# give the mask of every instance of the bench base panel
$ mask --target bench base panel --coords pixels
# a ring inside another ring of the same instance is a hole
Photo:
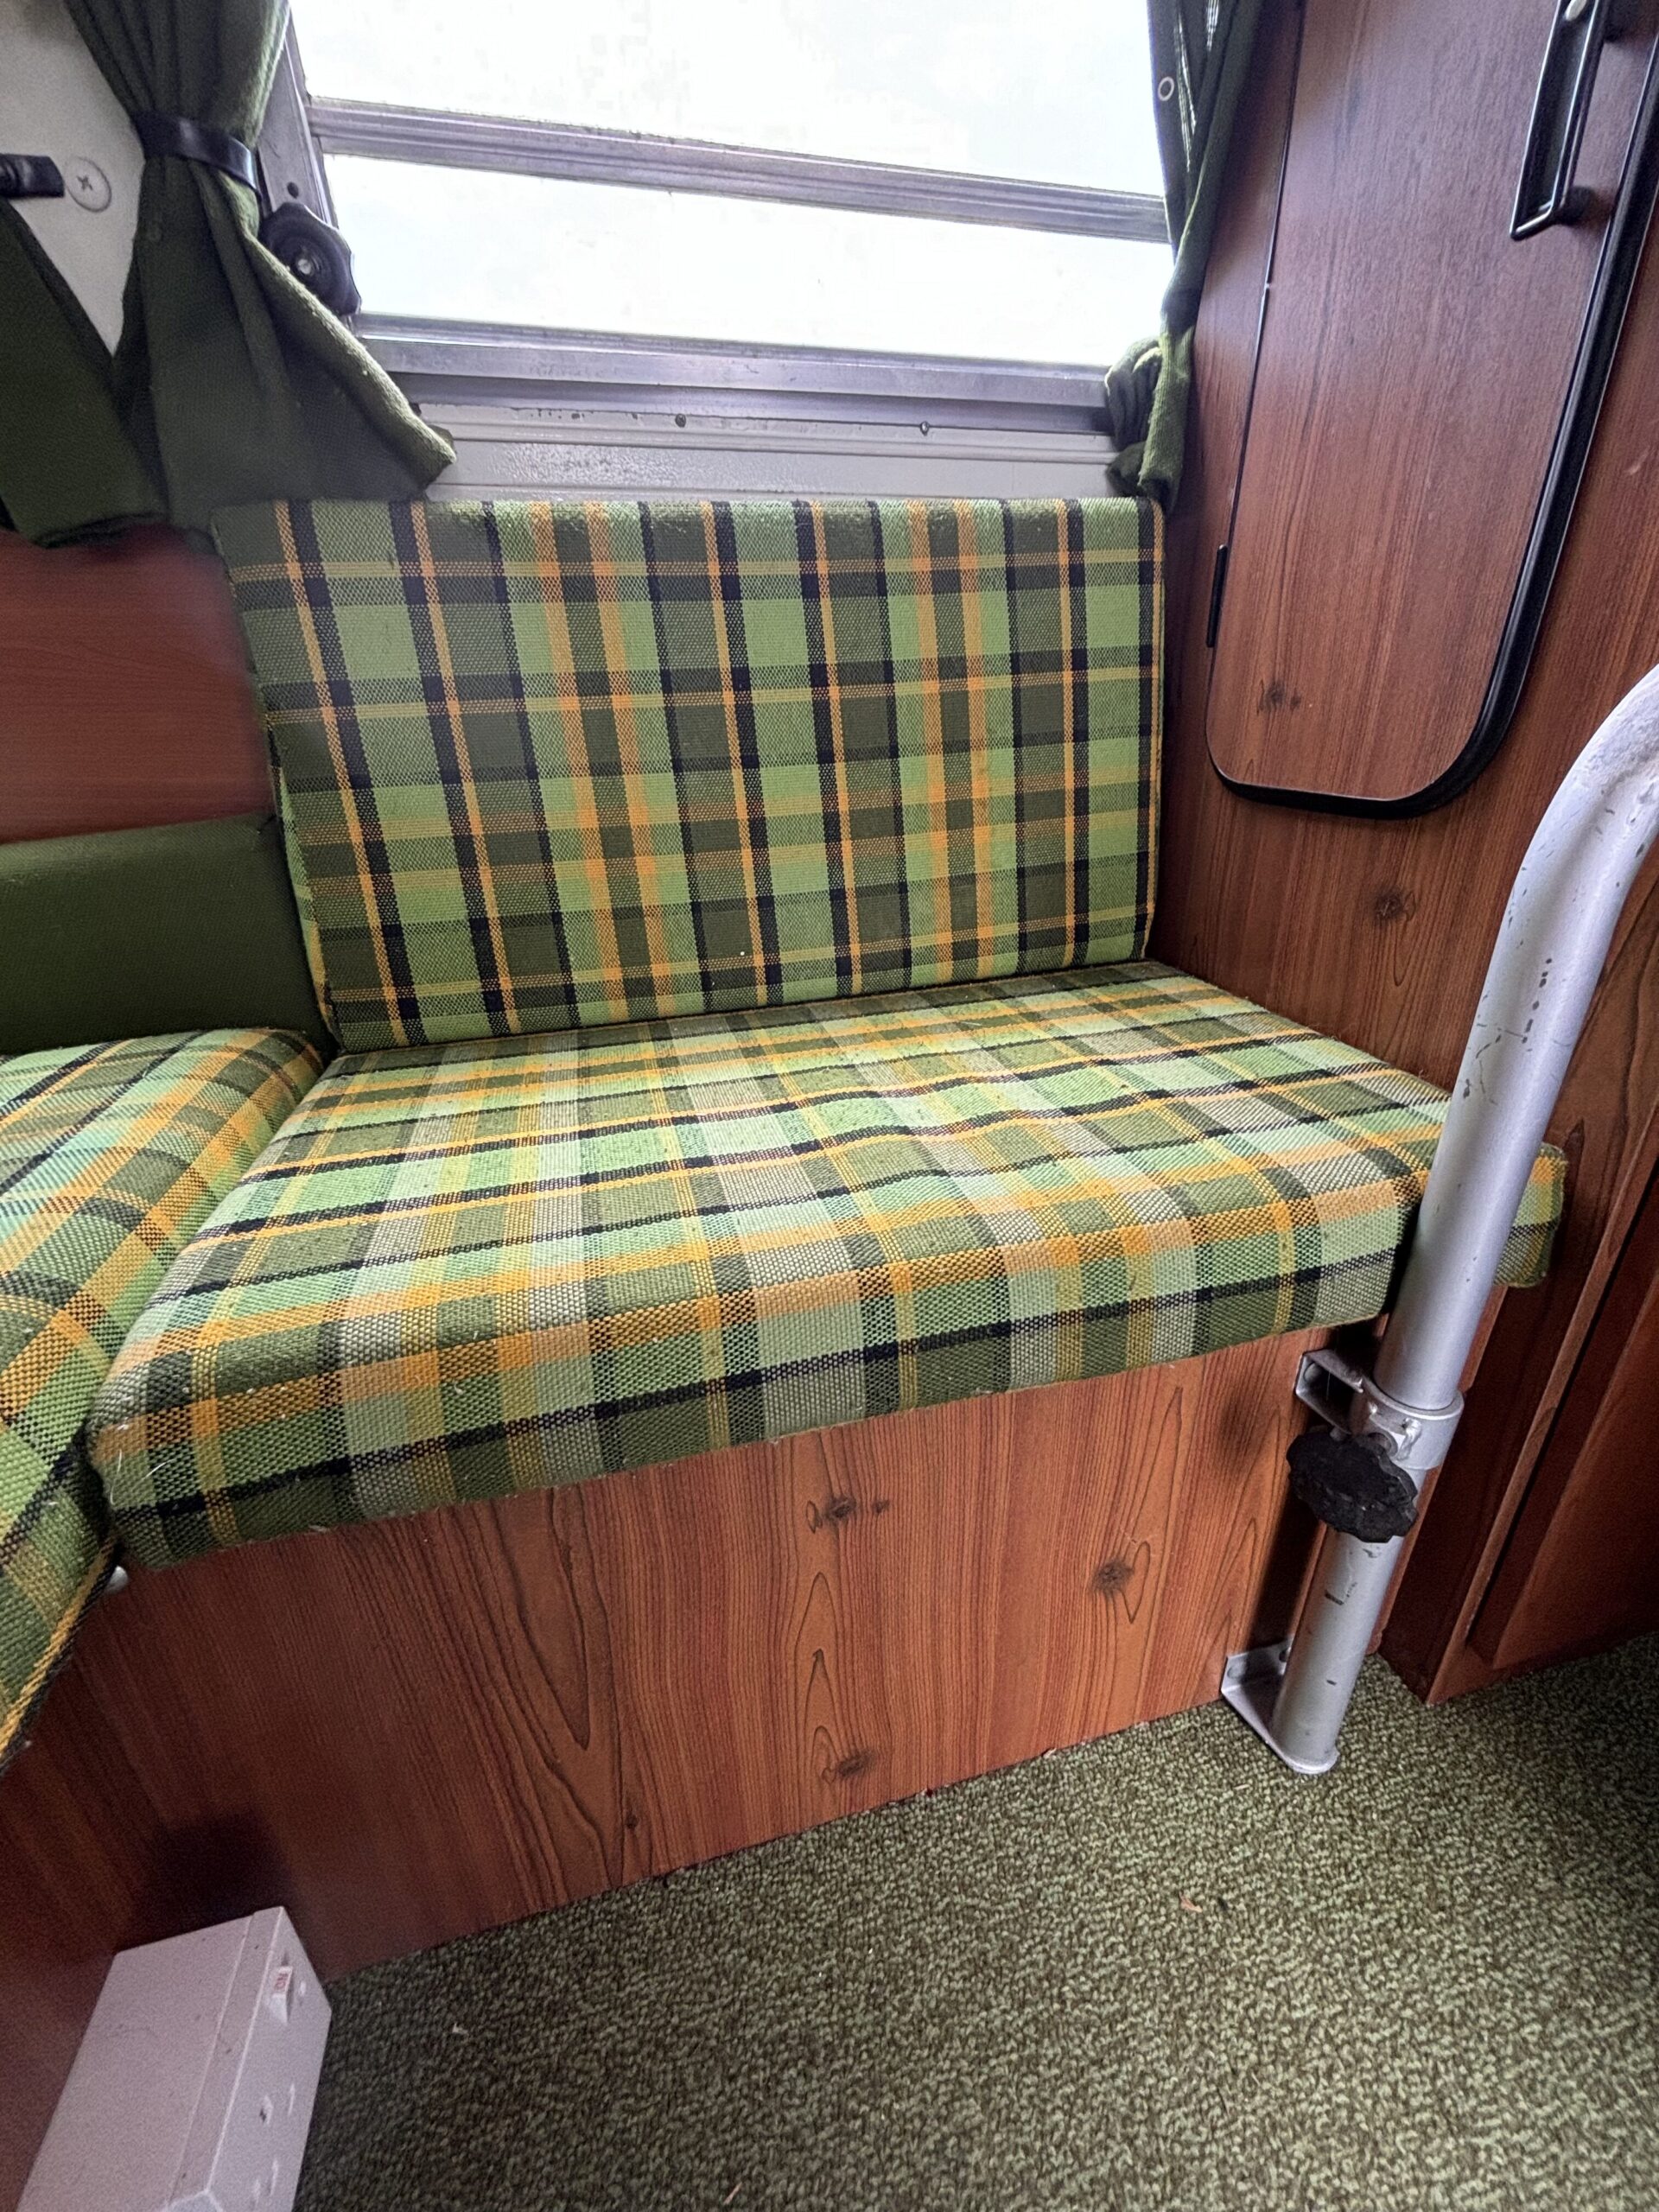
[[[1214,1699],[1228,1654],[1285,1632],[1312,1548],[1313,1527],[1287,1499],[1282,1454],[1297,1419],[1293,1378],[1318,1332],[1244,1346],[1160,1369],[925,1410],[538,1494],[251,1547],[150,1574],[96,1609],[28,1747],[0,1783],[0,2010],[9,2091],[0,2180],[20,2185],[112,1950],[281,1903],[328,1977]]]

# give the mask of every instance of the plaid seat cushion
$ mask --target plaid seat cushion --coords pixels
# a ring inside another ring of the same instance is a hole
[[[112,1560],[112,1544],[101,1498],[81,1445],[82,1427],[97,1387],[133,1320],[180,1249],[315,1078],[318,1058],[297,1037],[257,1030],[227,1030],[23,1054],[0,1062],[0,1759],[9,1751]]]
[[[1435,1145],[1444,1100],[1430,1085],[1160,964],[1112,969],[452,1047],[384,1052],[337,1061],[181,1257],[116,1361],[94,1409],[91,1446],[124,1541],[155,1565],[233,1541],[533,1487],[933,1402],[1173,1360],[1256,1337],[1373,1316],[1382,1307]],[[1541,1270],[1561,1198],[1562,1161],[1542,1156],[1505,1261],[1510,1281]]]
[[[467,504],[287,503],[228,512],[217,523],[267,715],[319,995],[345,1046],[356,1051],[878,992],[1135,957],[1143,950],[1152,902],[1161,651],[1160,516],[1146,502],[1054,501]]]

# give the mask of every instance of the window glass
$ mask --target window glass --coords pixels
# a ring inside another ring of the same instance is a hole
[[[308,86],[316,96],[521,118],[974,173],[1158,194],[1161,188],[1153,119],[1145,0],[1044,0],[1037,7],[993,0],[294,0]]]
[[[1167,248],[1140,243],[336,156],[327,165],[338,215],[353,247],[365,308],[373,313],[659,336],[1103,365],[1154,325],[1171,264]]]

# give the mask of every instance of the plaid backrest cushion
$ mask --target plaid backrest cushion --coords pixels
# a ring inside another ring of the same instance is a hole
[[[1153,900],[1162,638],[1160,517],[1146,502],[1049,501],[495,504],[285,503],[228,512],[217,523],[268,717],[319,994],[349,1049],[452,1040],[931,985],[1138,957]]]
[[[240,1028],[31,1052],[0,1061],[0,1761],[15,1745],[35,1702],[110,1566],[113,1548],[100,1493],[82,1446],[82,1427],[99,1381],[169,1262],[316,1078],[318,1057],[296,1035]]]

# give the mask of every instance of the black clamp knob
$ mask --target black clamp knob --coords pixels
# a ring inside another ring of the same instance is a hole
[[[334,315],[343,319],[356,313],[361,303],[353,273],[351,251],[340,232],[296,201],[282,201],[265,216],[259,226],[259,240]]]
[[[1318,1427],[1294,1440],[1287,1451],[1291,1491],[1320,1522],[1368,1543],[1383,1542],[1408,1534],[1417,1519],[1417,1494],[1411,1479],[1393,1462],[1386,1439],[1373,1433],[1357,1434]]]

